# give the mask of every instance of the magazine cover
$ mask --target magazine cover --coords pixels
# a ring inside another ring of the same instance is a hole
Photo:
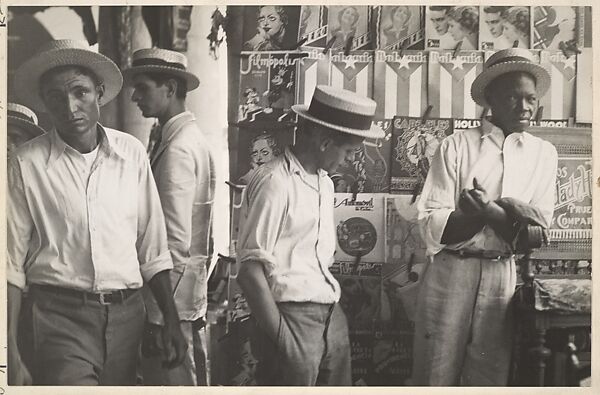
[[[298,104],[309,104],[313,95],[316,85],[329,85],[329,75],[330,71],[329,56],[322,53],[322,50],[314,48],[303,48],[302,54],[298,62],[297,73],[297,87],[296,91]]]
[[[379,321],[381,302],[381,294],[382,290],[381,283],[381,276],[357,276],[335,275],[341,287],[341,297],[339,302],[347,318],[350,333],[363,333],[372,331],[374,324]]]
[[[246,185],[249,181],[253,170],[274,159],[283,154],[286,147],[292,145],[294,132],[291,126],[286,128],[239,128],[238,145],[238,177],[234,184],[239,184]]]
[[[306,37],[306,42],[302,45],[314,47],[323,47],[326,45],[327,35],[328,7],[320,5],[302,5],[301,8],[298,32],[298,42]]]
[[[407,380],[411,378],[412,369],[413,337],[413,333],[386,332],[375,338],[373,346],[372,357],[372,373],[369,378],[372,385],[385,386],[395,386],[408,385]]]
[[[245,126],[251,127],[254,123],[262,123],[293,122],[295,117],[290,108],[295,102],[296,92],[295,88],[296,80],[296,65],[300,59],[300,55],[295,52],[243,52],[241,57],[240,78],[240,99],[238,115],[238,122]]]
[[[441,140],[453,133],[453,121],[448,118],[434,118],[424,121],[420,118],[404,117],[395,117],[393,124],[392,151],[392,168],[390,189],[392,193],[413,194],[413,198],[419,193],[429,170],[429,164]]]
[[[401,57],[398,51],[377,51],[375,53],[375,74],[373,91],[374,99],[377,103],[376,118],[381,119],[391,119],[395,116],[408,116],[417,117],[422,116],[428,104],[427,100],[428,74],[427,52],[423,51],[416,51],[406,50]]]
[[[428,85],[428,103],[433,106],[431,114],[434,117],[472,119],[480,119],[483,109],[472,100],[470,88],[477,75],[483,71],[484,59],[483,52],[477,51],[461,51],[454,56],[453,51],[430,51],[429,56]]]
[[[391,130],[391,120],[387,122],[379,122],[383,129],[388,131],[389,137],[375,140],[370,139],[365,141],[361,148],[357,150],[352,161],[347,161],[337,168],[335,173],[329,174],[334,184],[335,192],[344,193],[384,193],[389,192],[390,164],[391,148],[390,144]]]
[[[330,59],[330,85],[337,88],[346,89],[367,97],[372,98],[373,96],[374,66],[373,51],[351,51],[347,56],[341,51],[337,52],[331,52]]]
[[[451,6],[427,6],[425,9],[425,49],[454,49],[459,41],[454,38],[449,30],[449,12],[455,7]]]
[[[560,49],[560,45],[577,39],[577,7],[573,6],[535,6],[533,9],[533,43],[532,48],[537,49],[547,49],[556,50]]]
[[[577,8],[577,40],[578,45],[584,48],[592,48],[592,8],[589,6],[581,6]]]
[[[376,48],[384,50],[397,50],[404,48],[423,49],[424,41],[424,18],[422,6],[413,6],[397,5],[395,6],[375,6],[373,10],[374,30],[377,34],[376,43]]]
[[[371,23],[371,6],[348,5],[342,6],[332,5],[328,7],[328,29],[327,42],[333,41],[331,49],[340,49],[345,48],[347,42],[352,36],[351,50],[370,49],[372,44],[372,35],[370,31]]]
[[[334,201],[334,215],[337,237],[337,246],[335,256],[335,261],[355,262],[359,256],[361,262],[380,263],[384,261],[384,200],[382,194],[356,194],[354,200],[354,194],[346,194],[336,193]]]
[[[264,6],[245,6],[244,13],[243,51],[262,51],[285,50],[291,49],[297,43],[298,31],[298,24],[300,12],[300,6],[262,5]]]
[[[530,48],[531,34],[531,24],[530,7],[518,6],[490,6],[480,6],[480,27],[479,38],[481,50],[491,50],[495,51],[516,46],[520,48]]]
[[[575,93],[576,85],[577,56],[573,55],[567,57],[560,51],[543,50],[540,54],[540,64],[546,68],[550,73],[551,79],[551,85],[549,90],[540,100],[539,105],[544,107],[542,120],[565,120],[575,116],[575,103],[576,97]]]

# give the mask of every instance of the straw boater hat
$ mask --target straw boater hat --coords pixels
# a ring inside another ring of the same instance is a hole
[[[535,62],[533,56],[529,50],[518,48],[509,48],[495,53],[485,62],[484,69],[476,78],[471,87],[471,94],[474,101],[483,107],[490,107],[485,97],[485,88],[496,78],[504,74],[517,71],[530,73],[536,80],[536,90],[539,97],[545,94],[549,87],[551,79],[547,70],[542,66]]]
[[[16,125],[26,133],[27,140],[34,138],[45,133],[44,129],[38,126],[38,120],[36,115],[32,110],[25,106],[14,103],[8,103],[7,108],[7,124],[12,125]]]
[[[107,57],[91,50],[86,42],[71,40],[55,40],[44,44],[33,57],[20,66],[15,75],[15,90],[25,104],[37,110],[45,111],[45,106],[39,94],[39,80],[44,73],[54,68],[62,66],[79,66],[91,70],[104,85],[105,91],[100,105],[105,105],[119,94],[122,84],[122,76],[116,64]]]
[[[376,107],[376,102],[371,99],[361,96],[353,92],[324,85],[318,85],[315,89],[310,105],[293,105],[292,110],[300,116],[320,125],[342,132],[368,138],[383,138],[384,134],[383,130],[373,123]]]
[[[123,73],[127,83],[130,83],[133,76],[139,73],[150,72],[157,72],[171,75],[182,78],[186,81],[187,91],[195,90],[199,85],[199,79],[187,70],[188,61],[184,54],[174,51],[157,48],[152,48],[148,49],[141,49],[133,53],[132,67],[124,71]]]

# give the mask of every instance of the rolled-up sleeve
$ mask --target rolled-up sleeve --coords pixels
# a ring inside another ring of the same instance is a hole
[[[449,216],[455,209],[455,198],[457,182],[457,152],[454,140],[450,137],[443,140],[432,159],[429,171],[418,204],[418,220],[422,236],[427,248],[427,255],[434,255],[445,247],[441,240]]]
[[[139,165],[138,202],[138,221],[137,240],[136,245],[141,274],[145,282],[148,282],[153,276],[162,271],[173,269],[172,259],[168,247],[166,229],[164,217],[156,185],[147,159],[143,159]]]
[[[275,246],[285,223],[287,210],[286,190],[272,174],[258,173],[251,180],[246,190],[246,194],[242,208],[238,246],[237,258],[240,263],[252,260],[260,262],[264,265],[267,275],[273,271],[277,265],[275,254]]]
[[[543,144],[543,170],[538,181],[538,186],[531,201],[531,204],[540,209],[545,221],[545,227],[549,228],[552,222],[552,220],[556,198],[556,178],[558,162],[558,157],[556,149],[551,143],[545,142]]]
[[[8,260],[7,271],[7,282],[19,288],[23,289],[26,284],[26,277],[24,268],[32,233],[34,227],[33,222],[28,206],[23,184],[22,174],[19,162],[17,158],[12,158],[8,164],[8,170],[7,219],[7,256]]]

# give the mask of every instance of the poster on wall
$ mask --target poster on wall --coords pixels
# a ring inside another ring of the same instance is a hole
[[[453,133],[453,123],[451,118],[432,118],[424,121],[420,118],[404,117],[395,117],[393,124],[392,151],[392,169],[390,187],[391,193],[413,194],[413,199],[419,193],[427,175],[432,157],[440,143],[445,137]]]
[[[576,85],[577,56],[573,55],[567,57],[560,51],[543,50],[540,54],[540,64],[546,68],[550,73],[551,79],[551,84],[549,90],[539,101],[539,105],[544,107],[542,120],[554,120],[565,121],[575,116],[575,103],[576,97],[575,93]]]
[[[391,119],[395,116],[408,116],[417,117],[422,116],[427,106],[427,90],[428,84],[427,71],[427,52],[406,50],[401,57],[398,51],[375,51],[375,75],[373,91],[374,99],[377,103],[376,118],[381,119]]]
[[[333,41],[331,48],[339,50],[346,47],[348,40],[352,39],[350,50],[371,49],[372,41],[372,35],[370,30],[371,24],[371,6],[356,6],[352,5],[338,6],[333,5],[328,7],[328,35],[327,42]]]
[[[298,33],[298,42],[306,37],[305,46],[322,47],[326,46],[327,35],[328,7],[320,5],[302,5],[300,15]]]
[[[375,6],[373,10],[374,30],[377,34],[376,39],[376,48],[384,50],[398,50],[402,48],[423,49],[424,41],[424,20],[422,7],[418,6],[414,6],[397,5],[395,6]]]
[[[250,127],[258,123],[287,123],[295,121],[295,117],[291,110],[291,106],[295,103],[296,65],[300,59],[299,53],[277,52],[242,52],[240,68],[240,88],[238,112],[238,123]]]
[[[495,51],[516,46],[520,48],[530,48],[531,34],[531,24],[530,7],[518,6],[480,6],[480,19],[479,48],[482,50],[491,50]]]
[[[593,97],[592,80],[593,82],[593,63],[592,48],[581,48],[582,53],[577,55],[577,67],[576,90],[576,121],[579,123],[592,123],[593,109],[593,100],[589,99]]]
[[[341,295],[339,303],[347,317],[349,330],[352,333],[368,333],[372,331],[374,324],[379,321],[381,296],[381,275],[365,275],[357,276],[335,275],[341,287]]]
[[[248,51],[263,51],[286,50],[292,49],[297,42],[300,11],[300,6],[262,5],[264,6],[244,6],[244,13],[243,45],[241,50]]]
[[[374,64],[373,51],[352,51],[347,55],[340,51],[338,52],[331,52],[330,59],[330,85],[334,87],[349,90],[370,98],[373,97]]]
[[[334,201],[334,216],[336,227],[337,248],[334,257],[336,261],[355,262],[359,256],[361,262],[369,262],[380,263],[384,261],[384,199],[382,194],[350,194],[336,193]]]
[[[455,7],[451,6],[427,6],[425,12],[425,49],[453,49],[457,46],[457,41],[452,35],[449,30],[449,12]]]
[[[589,6],[581,6],[577,8],[577,40],[578,45],[584,48],[592,48],[592,8]]]
[[[533,9],[533,27],[532,48],[537,49],[546,49],[557,50],[561,48],[561,43],[565,44],[570,41],[577,39],[577,7],[573,6],[535,6]]]
[[[336,171],[330,175],[334,185],[335,192],[344,193],[385,193],[389,192],[390,167],[390,158],[391,152],[390,139],[383,138],[374,140],[366,140],[364,144],[356,152],[352,161],[347,161],[340,165]],[[391,122],[387,122],[388,131],[391,135]]]
[[[433,106],[431,114],[434,117],[470,119],[480,119],[483,109],[473,101],[470,91],[473,82],[478,74],[483,71],[484,57],[481,51],[461,51],[454,56],[453,51],[430,51],[429,56],[428,83],[428,103]]]
[[[294,132],[293,127],[274,128],[239,128],[238,143],[238,169],[235,184],[244,185],[248,184],[253,170],[267,163],[283,154],[286,147],[292,145]]]
[[[307,55],[302,57],[298,60],[296,91],[298,104],[309,104],[313,95],[316,85],[329,85],[330,80],[329,77],[330,71],[329,56],[325,54],[319,49],[304,48],[302,55]]]

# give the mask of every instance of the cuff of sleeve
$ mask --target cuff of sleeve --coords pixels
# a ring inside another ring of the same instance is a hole
[[[440,209],[430,213],[430,215],[424,219],[424,237],[427,248],[427,254],[431,256],[436,254],[444,248],[446,245],[441,243],[441,239],[450,215],[454,211],[451,209]]]
[[[24,273],[22,272],[16,271],[9,266],[7,270],[7,282],[12,285],[22,290],[26,287],[26,277]]]
[[[169,250],[167,250],[153,260],[140,265],[141,274],[143,278],[146,283],[150,281],[156,274],[165,270],[169,270],[173,269],[173,265],[171,257]]]
[[[247,249],[245,250],[241,250],[238,256],[238,259],[240,263],[247,261],[257,261],[263,264],[267,275],[268,275],[274,271],[276,267],[276,261],[274,256],[261,249]]]

